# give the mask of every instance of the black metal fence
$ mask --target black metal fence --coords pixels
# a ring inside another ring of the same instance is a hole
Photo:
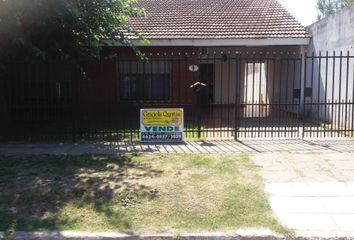
[[[31,64],[25,63],[15,63],[7,64],[6,72],[1,75],[0,88],[1,140],[94,140],[117,141],[128,140],[133,141],[139,139],[139,113],[141,108],[183,108],[185,113],[185,140],[206,139],[279,138],[305,138],[354,137],[354,84],[354,57],[348,53],[303,54],[295,53],[220,51],[202,51],[185,53],[159,53],[147,54],[149,60],[142,62],[130,57],[103,59],[101,61],[79,64],[51,62]],[[206,86],[197,90],[190,87],[198,81]]]
[[[354,123],[354,72],[354,56],[348,52],[344,54],[341,51],[339,54],[335,52],[331,53],[326,52],[325,54],[320,53],[316,55],[315,54],[305,55],[305,69],[304,108],[302,114],[305,120],[303,123],[303,137],[353,137]],[[313,126],[309,125],[310,122]]]

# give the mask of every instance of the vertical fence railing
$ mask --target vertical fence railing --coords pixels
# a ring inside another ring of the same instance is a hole
[[[49,139],[53,140],[60,139],[70,139],[73,131],[72,126],[72,108],[73,94],[72,90],[73,70],[73,65],[69,63],[47,62],[33,63],[15,62],[5,64],[5,71],[1,75],[3,84],[0,89],[3,98],[2,109],[0,109],[0,115],[8,120],[3,123],[0,134],[0,138],[6,140],[42,140]]]
[[[300,96],[301,72],[301,56],[293,53],[282,53],[274,54],[268,53],[258,54],[250,54],[240,55],[241,76],[239,79],[240,86],[237,94],[242,97],[239,104],[242,114],[238,116],[239,126],[237,133],[237,138],[290,138],[299,137]]]
[[[308,69],[305,74],[305,90],[304,123],[304,137],[315,138],[329,138],[334,137],[338,138],[347,137],[353,137],[354,126],[353,119],[354,76],[354,56],[351,56],[349,50],[346,54],[333,52],[332,54],[326,53],[325,55],[321,53],[308,55],[306,57],[306,69]]]
[[[147,53],[148,61],[138,61],[134,56],[116,57],[78,65],[63,62],[21,63],[17,62],[8,64],[7,73],[2,75],[0,92],[5,103],[0,105],[0,109],[3,119],[8,119],[1,129],[0,140],[54,140],[58,139],[75,140],[134,141],[139,139],[139,108],[183,108],[185,113],[185,140],[208,139],[279,138],[311,138],[354,137],[354,57],[350,52],[307,54],[280,52],[255,52],[206,49],[202,51],[157,53]],[[207,86],[196,96],[190,86],[199,81]]]

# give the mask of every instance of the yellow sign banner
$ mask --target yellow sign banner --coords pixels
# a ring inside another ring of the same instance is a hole
[[[178,126],[182,124],[183,113],[182,110],[178,109],[168,110],[169,109],[162,110],[164,109],[158,110],[160,109],[146,109],[142,111],[142,124],[148,126]]]

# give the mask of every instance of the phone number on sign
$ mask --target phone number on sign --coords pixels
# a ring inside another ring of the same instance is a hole
[[[182,133],[142,133],[141,137],[143,141],[144,140],[182,140]]]

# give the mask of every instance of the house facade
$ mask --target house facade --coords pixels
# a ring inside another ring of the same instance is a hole
[[[110,71],[115,83],[111,83],[110,89],[115,88],[115,94],[110,94],[119,101],[125,102],[146,101],[152,101],[182,103],[190,103],[195,100],[188,86],[196,82],[201,82],[207,85],[206,101],[217,104],[231,104],[236,102],[236,93],[237,75],[244,79],[249,75],[253,75],[251,63],[242,62],[242,67],[236,60],[240,55],[254,57],[256,80],[263,74],[265,83],[260,87],[266,89],[265,78],[271,78],[272,64],[270,60],[267,64],[261,57],[290,54],[298,56],[309,43],[310,35],[276,0],[189,0],[140,0],[137,6],[146,9],[147,19],[131,19],[130,26],[151,41],[148,45],[142,44],[131,35],[126,34],[140,50],[146,54],[148,62],[138,61],[134,53],[131,49],[117,45],[106,47],[103,52],[103,59],[115,59],[119,62]],[[262,92],[263,100],[258,96],[254,99],[265,102],[266,95]],[[299,63],[289,63],[291,68],[296,68]],[[197,66],[197,70],[191,70],[190,66]],[[239,84],[244,87],[246,79]],[[274,77],[267,82],[275,81]]]
[[[7,91],[5,109],[10,123],[14,123],[14,128],[6,127],[12,136],[14,129],[24,136],[33,136],[33,131],[42,135],[71,135],[73,139],[137,139],[139,135],[139,114],[141,108],[184,108],[184,128],[186,136],[192,139],[199,138],[233,139],[254,137],[286,138],[354,136],[353,99],[353,56],[324,55],[319,56],[306,53],[311,37],[310,33],[275,0],[140,0],[137,7],[146,9],[147,19],[131,19],[128,24],[151,42],[143,45],[133,34],[123,32],[147,57],[142,61],[131,48],[109,42],[103,43],[101,61],[81,64],[80,74],[71,72],[71,64],[47,65],[44,72],[37,72],[34,66],[15,66],[5,85]]]
[[[142,44],[134,35],[126,34],[141,51],[146,54],[148,61],[140,61],[130,48],[117,45],[104,47],[102,59],[107,62],[99,66],[99,74],[91,74],[91,92],[86,92],[88,104],[82,97],[82,104],[92,106],[96,104],[96,109],[102,110],[102,106],[111,106],[109,111],[121,111],[130,112],[129,119],[138,119],[138,108],[147,107],[181,107],[185,109],[186,118],[196,119],[192,115],[198,112],[198,103],[204,105],[203,109],[213,109],[202,113],[202,118],[211,123],[202,123],[203,126],[221,129],[235,126],[236,118],[261,116],[268,119],[271,114],[298,114],[300,110],[301,66],[301,54],[309,43],[310,35],[300,23],[293,17],[275,0],[140,0],[137,6],[146,9],[147,19],[131,19],[129,25],[150,41],[149,45]],[[205,88],[200,96],[194,95],[191,86],[198,82],[205,84]],[[235,105],[241,110],[235,114]],[[278,104],[276,109],[269,104]],[[279,113],[279,109],[283,109],[285,113]]]

